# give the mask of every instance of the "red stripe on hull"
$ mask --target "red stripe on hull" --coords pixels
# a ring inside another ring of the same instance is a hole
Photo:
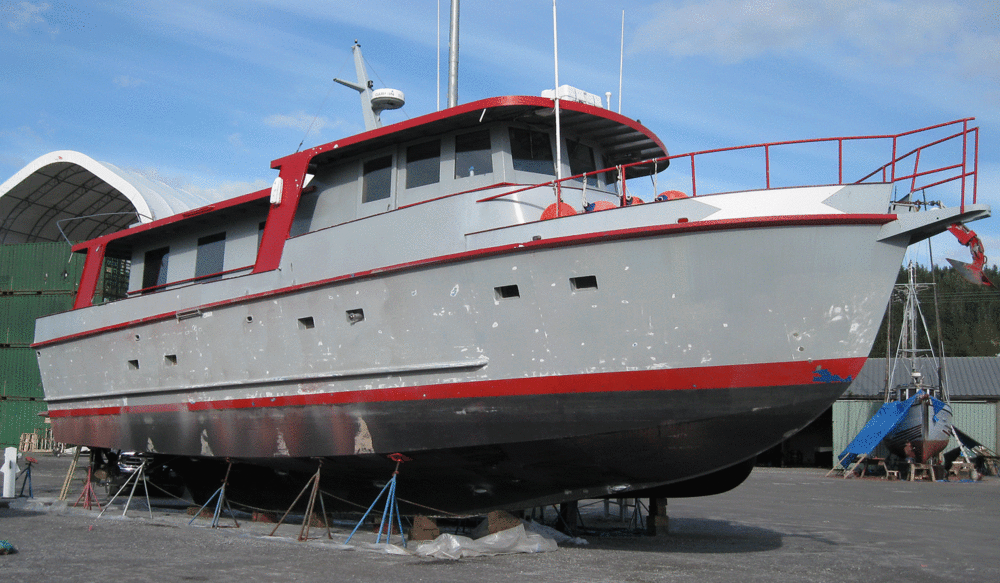
[[[693,390],[787,386],[826,382],[830,374],[848,382],[858,374],[865,362],[865,358],[693,368],[674,370],[669,369],[574,375],[452,383],[433,385],[253,398],[150,405],[63,409],[50,409],[49,415],[53,418],[149,413],[327,405],[375,402],[396,402],[424,400],[582,393],[610,393],[632,391]],[[817,379],[820,371],[824,371],[823,380]]]

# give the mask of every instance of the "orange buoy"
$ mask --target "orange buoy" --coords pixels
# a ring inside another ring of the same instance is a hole
[[[656,197],[656,201],[659,202],[667,200],[676,200],[686,198],[688,198],[688,195],[681,191],[675,190],[669,190],[660,194]]]
[[[553,203],[546,208],[543,212],[540,220],[545,220],[565,216],[569,216],[577,214],[576,210],[570,205],[566,203],[558,203],[558,216],[557,213],[557,203]]]
[[[593,212],[611,209],[619,207],[617,205],[609,201],[600,200],[595,202],[593,208]]]

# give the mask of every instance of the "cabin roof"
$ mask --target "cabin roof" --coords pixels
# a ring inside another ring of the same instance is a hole
[[[548,98],[528,96],[507,96],[476,101],[376,129],[308,149],[273,161],[271,166],[275,169],[296,158],[307,157],[314,166],[321,166],[399,143],[437,136],[464,129],[472,129],[482,124],[499,121],[521,123],[535,127],[555,128],[554,101]],[[637,121],[605,109],[567,100],[560,100],[560,130],[566,137],[581,137],[593,141],[603,150],[606,164],[611,166],[666,156],[667,149],[654,133]],[[653,169],[639,167],[629,170],[628,178],[651,174]],[[668,166],[664,161],[655,169],[659,172]]]

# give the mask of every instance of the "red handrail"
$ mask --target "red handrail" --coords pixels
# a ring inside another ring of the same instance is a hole
[[[691,196],[698,196],[698,185],[695,159],[713,154],[758,149],[763,149],[765,162],[764,175],[764,188],[772,189],[772,151],[778,147],[809,144],[837,143],[837,184],[844,184],[844,145],[864,141],[891,140],[891,153],[889,161],[853,183],[862,183],[881,173],[881,181],[895,183],[909,180],[910,192],[935,187],[949,182],[960,181],[961,205],[964,212],[967,179],[972,179],[972,203],[977,202],[979,127],[969,127],[969,123],[976,118],[965,118],[895,134],[868,135],[781,141],[712,149],[691,152],[635,162],[616,167],[598,170],[566,178],[562,181],[574,180],[616,170],[622,177],[627,168],[683,158],[690,158],[691,176]],[[921,154],[934,147],[958,139],[962,141],[961,160],[950,163],[938,163],[933,168],[920,170]],[[951,126],[962,124],[960,132],[930,141],[899,155],[898,151],[901,139]],[[477,201],[482,202],[541,187],[555,187],[559,181],[553,181],[522,187],[512,191],[491,196]],[[897,173],[897,165],[911,156],[915,157],[912,173]],[[958,171],[939,180],[918,186],[917,178],[949,172]],[[970,136],[973,140],[973,157],[970,170],[968,147]]]

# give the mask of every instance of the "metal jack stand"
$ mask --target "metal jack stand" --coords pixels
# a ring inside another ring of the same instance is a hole
[[[273,536],[277,530],[305,492],[311,485],[312,489],[301,529],[297,540],[301,542],[309,540],[309,536],[310,525],[315,507],[315,503],[318,494],[324,523],[326,527],[328,539],[332,540],[332,533],[329,524],[322,495],[319,491],[319,487],[322,464],[322,459],[318,459],[318,466],[315,474],[310,479],[268,536]]]
[[[90,511],[95,503],[99,509],[103,510],[101,506],[97,495],[93,488],[92,475],[93,467],[92,465],[88,467],[88,471],[85,486],[83,491],[74,505],[75,508],[82,501],[84,501],[84,508]]]
[[[198,511],[189,523],[189,526],[199,517],[204,509],[217,497],[211,528],[222,528],[219,524],[222,506],[224,504],[235,524],[236,529],[240,527],[239,523],[228,501],[225,497],[225,490],[228,483],[228,479],[232,465],[232,461],[227,459],[228,465],[226,474],[221,486]]]
[[[136,487],[140,480],[143,482],[145,495],[150,519],[152,519],[151,505],[148,494],[148,488],[146,483],[145,468],[148,461],[144,461],[139,467],[125,482],[108,503],[108,506],[99,514],[98,519],[102,516],[114,501],[129,484],[132,483],[132,487],[126,503],[123,510],[122,516],[125,516],[130,506]]]
[[[28,488],[28,498],[33,498],[31,475],[31,469],[33,464],[38,463],[37,459],[30,457],[25,457],[24,459],[27,464],[26,468],[20,472],[15,480],[24,476],[18,496],[23,498],[25,486]]]
[[[391,478],[387,483],[358,523],[344,544],[349,543],[351,539],[384,493],[388,493],[379,528],[376,544],[380,544],[383,531],[386,531],[386,545],[390,545],[393,513],[395,511],[401,542],[406,548],[406,539],[403,534],[402,523],[395,494],[396,488],[396,479],[399,472],[399,466],[403,462],[412,460],[401,453],[395,453],[388,456],[391,460],[396,461],[396,467]]]

